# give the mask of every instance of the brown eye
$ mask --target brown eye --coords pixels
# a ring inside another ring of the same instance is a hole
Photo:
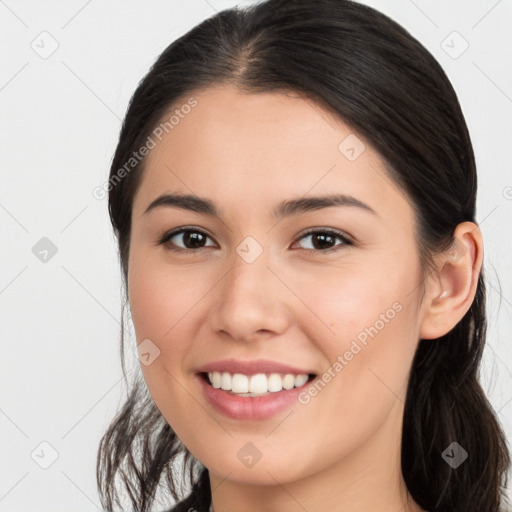
[[[205,242],[210,237],[205,233],[196,229],[185,229],[181,229],[167,234],[159,241],[159,244],[166,245],[169,249],[178,251],[183,250],[194,250],[206,248]],[[209,246],[213,246],[216,244],[212,244]]]
[[[303,248],[306,250],[312,252],[329,252],[337,249],[337,247],[347,245],[352,245],[352,241],[341,232],[330,230],[310,230],[303,235],[299,240],[310,238],[311,242],[310,247]],[[336,240],[340,240],[342,243],[336,243]]]

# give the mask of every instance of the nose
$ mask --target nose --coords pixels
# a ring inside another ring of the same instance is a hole
[[[215,289],[214,304],[210,310],[210,326],[217,334],[236,341],[250,342],[284,333],[288,328],[292,320],[291,310],[293,295],[278,276],[279,272],[272,268],[264,251],[255,261],[249,263],[237,254],[234,255],[232,266]]]

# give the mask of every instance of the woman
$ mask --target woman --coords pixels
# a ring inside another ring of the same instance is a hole
[[[178,502],[172,511],[290,511],[295,510],[496,512],[507,501],[503,492],[510,460],[503,431],[477,379],[486,333],[482,235],[475,219],[476,169],[470,138],[455,92],[438,63],[406,30],[375,10],[346,0],[270,0],[242,10],[229,9],[205,21],[167,47],[136,90],[127,113],[109,175],[109,209],[116,236],[143,377],[133,382],[128,399],[103,438],[98,455],[98,483],[103,504],[109,511],[119,501],[114,478],[121,476],[135,510],[150,510],[160,482]],[[194,485],[183,499],[182,485]]]

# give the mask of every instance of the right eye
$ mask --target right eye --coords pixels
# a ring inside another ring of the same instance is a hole
[[[210,237],[204,232],[195,228],[180,228],[180,229],[172,231],[163,235],[163,237],[159,240],[158,244],[165,245],[166,249],[182,252],[183,251],[196,251],[205,248],[204,242]],[[171,239],[180,240],[183,246],[181,246]]]

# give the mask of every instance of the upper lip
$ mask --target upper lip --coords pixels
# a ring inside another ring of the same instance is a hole
[[[224,359],[205,364],[197,369],[197,373],[219,372],[238,373],[246,375],[252,375],[260,373],[264,373],[268,374],[273,373],[300,375],[298,374],[314,374],[315,372],[305,369],[297,368],[280,362],[260,359],[256,360],[246,361],[234,359]]]

